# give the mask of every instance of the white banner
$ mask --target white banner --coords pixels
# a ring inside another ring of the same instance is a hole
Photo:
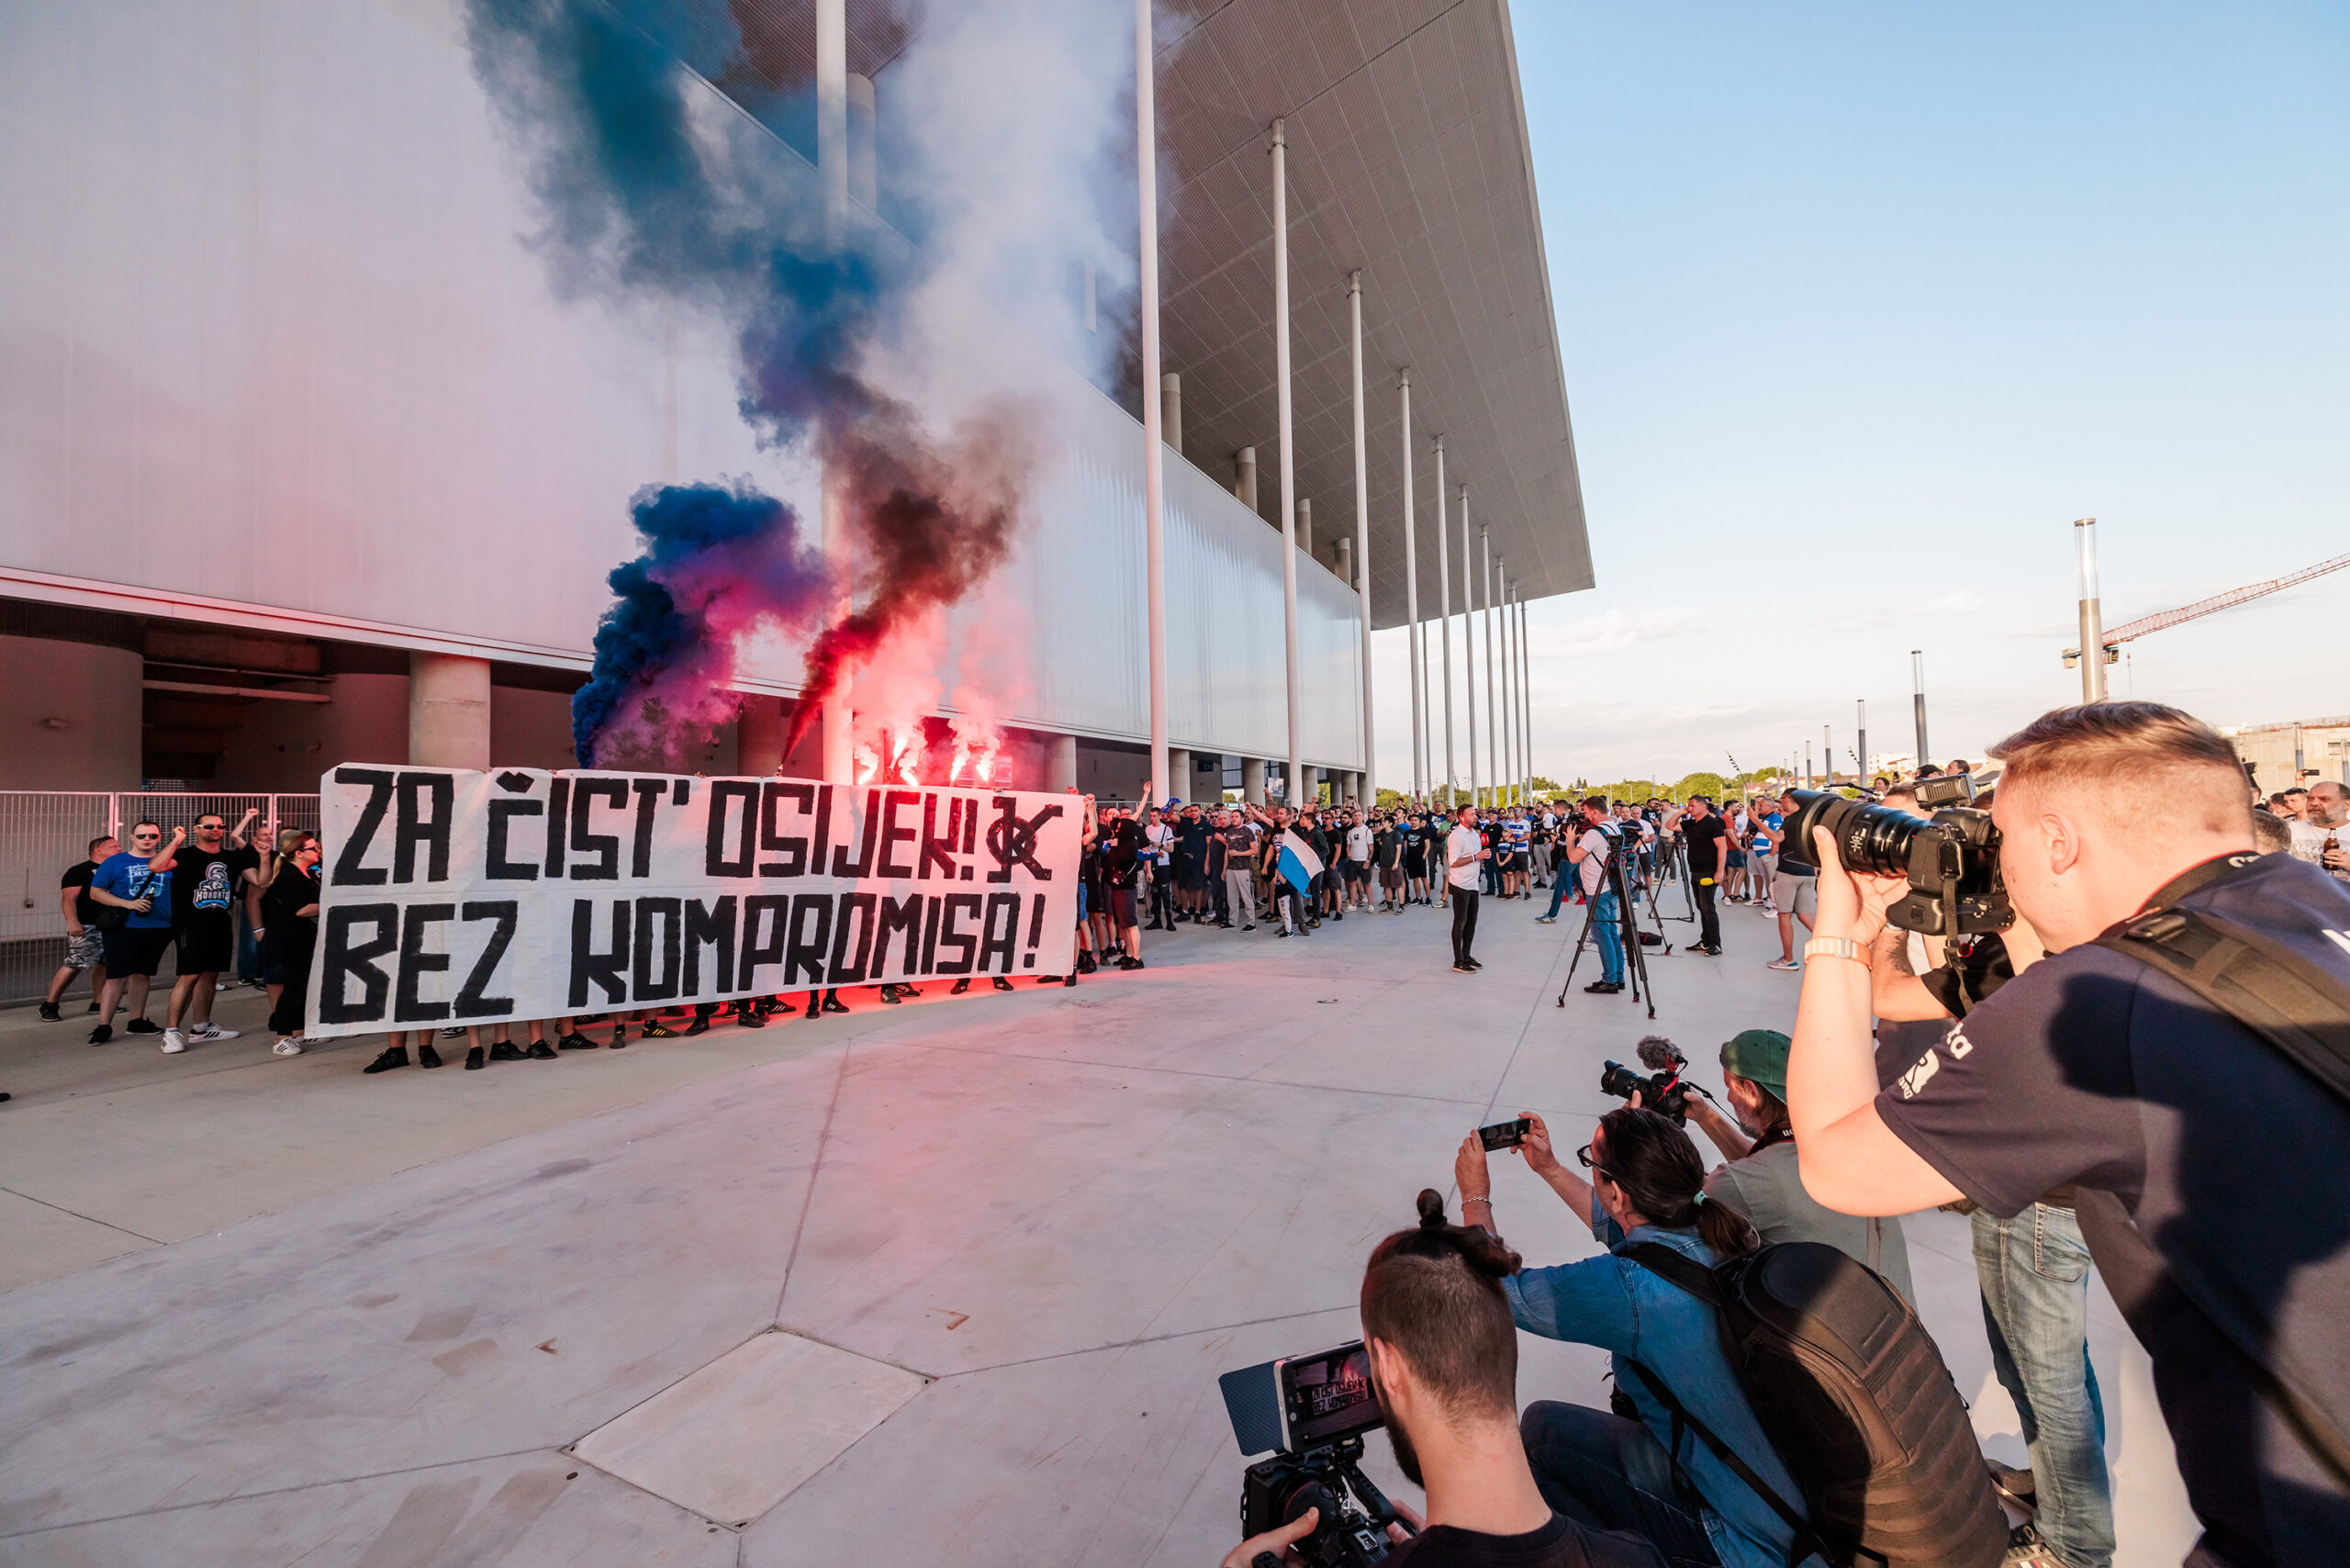
[[[322,1037],[608,1012],[951,975],[1046,975],[1073,964],[1081,811],[1076,796],[912,786],[840,787],[795,778],[710,778],[597,771],[461,770],[343,765],[321,778],[322,894],[305,1033]]]

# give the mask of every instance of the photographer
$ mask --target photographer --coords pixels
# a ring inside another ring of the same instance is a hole
[[[1789,1037],[1774,1030],[1749,1029],[1723,1043],[1719,1056],[1726,1097],[1735,1121],[1694,1093],[1686,1100],[1688,1119],[1703,1131],[1728,1161],[1705,1180],[1705,1195],[1744,1215],[1764,1243],[1808,1241],[1831,1245],[1880,1275],[1905,1300],[1916,1305],[1905,1237],[1898,1220],[1858,1217],[1829,1210],[1811,1197],[1800,1182],[1785,1087]]]
[[[1618,842],[1607,814],[1608,803],[1605,797],[1591,797],[1580,804],[1580,829],[1561,828],[1561,857],[1576,871],[1572,885],[1563,872],[1557,878],[1549,912],[1537,923],[1553,924],[1571,886],[1579,886],[1595,909],[1590,918],[1599,946],[1603,979],[1584,988],[1595,994],[1612,994],[1623,991],[1624,958],[1620,929],[1621,909],[1614,879],[1607,874],[1609,858],[1617,851]]]
[[[1870,1042],[1872,945],[1904,879],[1845,872],[1829,834],[1814,834],[1822,865],[1819,915],[1798,1012],[1788,1080],[1803,1182],[1815,1197],[1844,1213],[1887,1215],[1966,1198],[1997,1215],[2018,1215],[2055,1187],[2076,1186],[2082,1229],[2104,1278],[2154,1361],[2157,1391],[2191,1501],[2205,1529],[2198,1560],[2237,1565],[2350,1562],[2350,1338],[2340,1331],[2340,1305],[2350,1287],[2350,1193],[2337,1173],[2350,1137],[2350,1102],[2270,1042],[2143,958],[2098,939],[2152,907],[2174,908],[2239,928],[2322,979],[2321,1008],[2350,967],[2331,934],[2350,928],[2350,890],[2289,857],[2254,857],[2241,768],[2230,743],[2189,715],[2155,703],[2110,702],[2053,711],[1993,749],[2006,766],[1993,812],[2007,895],[2049,948],[1881,1092]]]
[[[1654,1549],[1637,1537],[1603,1533],[1553,1512],[1530,1471],[1516,1421],[1516,1334],[1502,1283],[1520,1261],[1488,1228],[1448,1225],[1439,1193],[1422,1191],[1418,1226],[1391,1234],[1373,1249],[1360,1289],[1360,1315],[1372,1377],[1399,1470],[1427,1494],[1425,1522],[1400,1502],[1394,1507],[1420,1531],[1415,1538],[1392,1528],[1398,1547],[1385,1561],[1410,1568],[1664,1568]],[[1279,1556],[1319,1524],[1318,1511],[1310,1508],[1290,1525],[1244,1541],[1224,1559],[1224,1568],[1250,1568],[1260,1551]]]
[[[1537,1402],[1519,1419],[1527,1453],[1545,1497],[1561,1513],[1601,1528],[1628,1529],[1654,1542],[1675,1563],[1725,1563],[1730,1568],[1787,1568],[1794,1532],[1767,1501],[1675,1416],[1657,1389],[1662,1385],[1762,1484],[1799,1509],[1803,1495],[1770,1442],[1723,1350],[1714,1307],[1638,1262],[1612,1251],[1571,1264],[1526,1271],[1502,1282],[1516,1325],[1529,1333],[1611,1350],[1617,1415],[1572,1404]],[[1754,1231],[1742,1216],[1703,1193],[1704,1169],[1692,1142],[1663,1115],[1628,1105],[1607,1113],[1577,1159],[1593,1175],[1588,1184],[1558,1159],[1542,1118],[1521,1112],[1530,1125],[1517,1152],[1607,1248],[1636,1241],[1661,1243],[1709,1267],[1758,1246]],[[1464,1215],[1494,1217],[1487,1158],[1481,1137],[1472,1133],[1456,1157]]]

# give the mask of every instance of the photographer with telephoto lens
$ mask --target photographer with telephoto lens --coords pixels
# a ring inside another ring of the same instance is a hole
[[[1804,1495],[1757,1419],[1741,1382],[1726,1357],[1714,1307],[1616,1249],[1629,1243],[1657,1243],[1709,1268],[1759,1245],[1746,1218],[1703,1193],[1704,1169],[1692,1142],[1665,1117],[1629,1105],[1607,1113],[1575,1159],[1592,1173],[1589,1182],[1556,1156],[1543,1118],[1528,1112],[1518,1154],[1610,1251],[1568,1264],[1526,1270],[1501,1282],[1516,1326],[1540,1337],[1607,1349],[1616,1380],[1615,1413],[1548,1400],[1528,1406],[1518,1423],[1537,1483],[1558,1512],[1599,1528],[1628,1529],[1653,1542],[1675,1563],[1720,1563],[1731,1568],[1789,1568],[1796,1531],[1707,1440],[1701,1439],[1659,1390],[1663,1390],[1783,1503]],[[1483,1137],[1472,1133],[1455,1159],[1464,1215],[1493,1220],[1491,1178]]]
[[[1449,1225],[1440,1194],[1426,1189],[1418,1195],[1419,1224],[1387,1236],[1373,1250],[1360,1288],[1360,1315],[1373,1384],[1399,1470],[1427,1494],[1425,1519],[1399,1502],[1392,1505],[1417,1533],[1392,1526],[1386,1562],[1410,1568],[1665,1568],[1655,1549],[1637,1536],[1602,1531],[1555,1513],[1530,1472],[1516,1420],[1516,1333],[1501,1283],[1521,1261],[1486,1227]],[[1262,1568],[1266,1562],[1302,1563],[1297,1546],[1317,1534],[1320,1509],[1309,1507],[1288,1524],[1246,1540],[1224,1559],[1223,1568]]]
[[[2056,1187],[2075,1186],[2081,1228],[2106,1283],[2154,1361],[2154,1382],[2190,1500],[2206,1531],[2191,1561],[2234,1565],[2350,1562],[2350,1341],[2340,1304],[2350,1293],[2350,1188],[2338,1178],[2350,1137],[2350,890],[2290,857],[2254,855],[2242,770],[2231,743],[2188,714],[2156,703],[2109,702],[2052,711],[1993,749],[2005,767],[1990,818],[2002,891],[2052,951],[1982,1001],[1892,1084],[1880,1090],[1870,1032],[1874,945],[1892,911],[1901,924],[1923,916],[1917,874],[1893,875],[1864,842],[1811,832],[1822,867],[1818,923],[1794,1035],[1788,1093],[1805,1187],[1832,1209],[1883,1216],[1967,1198],[1997,1216],[2018,1215]],[[1927,907],[1964,913],[1955,886]]]

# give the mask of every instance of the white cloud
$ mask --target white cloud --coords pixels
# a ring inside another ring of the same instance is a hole
[[[1535,656],[1616,652],[1639,642],[1662,640],[1695,631],[1704,621],[1703,612],[1694,607],[1677,606],[1635,612],[1614,610],[1554,629],[1535,628],[1529,638],[1529,652]]]

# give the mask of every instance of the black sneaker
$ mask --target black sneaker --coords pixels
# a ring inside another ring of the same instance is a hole
[[[464,1066],[466,1070],[480,1070],[486,1066],[486,1052],[484,1047],[469,1047]]]
[[[822,1005],[823,1012],[831,1013],[845,1014],[852,1011],[835,996],[828,992],[825,996]]]
[[[1072,973],[1063,978],[1062,984],[1068,988],[1074,988],[1078,982],[1078,978],[1076,974]]]
[[[100,1002],[94,1000],[87,1004],[84,1010],[85,1014],[95,1014],[102,1011]]]
[[[62,1021],[62,1014],[59,1004],[44,1001],[39,1007],[39,1018],[43,1021]]]
[[[531,1059],[548,1060],[557,1059],[557,1053],[543,1039],[532,1042],[524,1055]]]
[[[1466,963],[1457,962],[1450,966],[1454,971],[1468,974],[1473,974],[1477,972],[1474,967]]]
[[[427,1041],[419,1046],[417,1056],[418,1066],[426,1069],[437,1069],[443,1065],[442,1059],[431,1043]]]
[[[650,1039],[677,1037],[678,1032],[669,1029],[656,1017],[645,1025],[640,1031],[641,1037]]]
[[[1614,994],[1621,991],[1624,988],[1620,982],[1610,982],[1603,980],[1590,983],[1584,989],[1586,992],[1594,994]]]
[[[1008,978],[1001,976],[995,976],[990,978],[994,989],[1002,991],[1010,991],[1013,990],[1013,984]]]
[[[818,1019],[822,1010],[820,993],[811,992],[805,1012],[805,1017],[811,1020]]]
[[[628,1044],[625,1025],[615,1024],[613,1038],[609,1042],[608,1048],[616,1050],[625,1048]]]
[[[1145,962],[1139,958],[1129,957],[1120,958],[1119,967],[1122,970],[1139,970],[1146,967]]]
[[[557,1050],[577,1050],[597,1048],[596,1042],[576,1030],[569,1033],[559,1035],[556,1041]]]
[[[886,1004],[898,1005],[901,1000],[895,984],[884,984],[878,991],[878,999]]]
[[[950,989],[950,995],[961,995],[966,993],[969,987],[969,977],[964,977],[957,980]]]
[[[596,1014],[575,1015],[574,1022],[576,1027],[608,1021],[608,1014]]]
[[[515,1044],[508,1040],[494,1041],[488,1050],[488,1060],[495,1063],[523,1060],[523,1053]]]
[[[708,1032],[711,1025],[708,1017],[697,1014],[682,1032],[683,1036],[688,1037],[699,1036]]]
[[[411,1065],[409,1056],[406,1046],[387,1047],[363,1070],[369,1075]]]
[[[88,1037],[88,1043],[92,1046],[102,1046],[109,1043],[113,1036],[112,1027],[105,1024],[99,1024],[93,1028]]]
[[[1245,924],[1240,927],[1240,931],[1247,932],[1253,931],[1258,927],[1252,923]]]
[[[1305,923],[1305,926],[1309,929],[1318,929],[1322,923],[1319,918],[1309,916]]]
[[[130,1018],[125,1026],[126,1033],[136,1035],[149,1035],[161,1034],[162,1031],[161,1027],[143,1016]]]

